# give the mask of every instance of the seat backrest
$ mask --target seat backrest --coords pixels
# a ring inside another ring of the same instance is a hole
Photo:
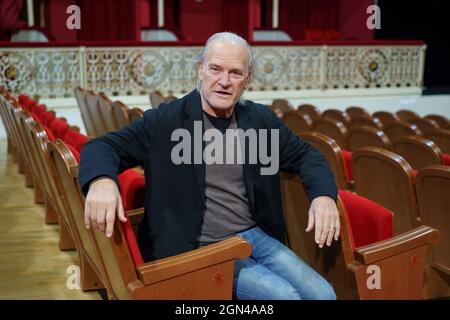
[[[355,280],[347,269],[347,265],[352,263],[354,259],[353,253],[351,232],[345,210],[340,200],[337,202],[338,206],[340,218],[341,232],[340,240],[333,243],[330,247],[324,246],[321,250],[314,241],[314,232],[305,232],[305,227],[308,221],[308,212],[310,205],[309,199],[304,187],[297,175],[291,174],[283,173],[281,177],[281,184],[283,208],[283,213],[285,222],[288,245],[294,252],[304,260],[316,271],[331,283],[332,283],[338,299],[359,299],[358,290]]]
[[[442,152],[446,154],[450,154],[450,130],[436,129],[438,130],[433,130],[426,133],[425,136],[426,138],[431,140],[436,143]]]
[[[272,110],[280,110],[283,114],[289,111],[293,110],[293,108],[287,99],[274,99],[272,102],[271,106]]]
[[[424,168],[418,172],[415,180],[419,209],[422,221],[425,224],[440,230],[440,241],[431,248],[432,256],[432,262],[443,269],[450,270],[450,213],[449,209],[450,187],[450,166],[433,165]]]
[[[357,106],[351,106],[345,109],[350,118],[352,119],[356,116],[370,116],[370,114],[364,108]]]
[[[131,123],[142,118],[144,113],[142,109],[138,108],[133,108],[129,110],[129,114],[130,122]]]
[[[164,99],[166,103],[168,103],[172,101],[174,101],[178,99],[177,97],[173,95],[168,95],[170,96],[165,97],[165,99]]]
[[[422,136],[422,132],[418,129],[416,125],[404,122],[399,122],[401,123],[390,123],[385,126],[384,131],[389,138],[391,140],[392,140],[397,137],[402,136]]]
[[[340,148],[333,139],[318,132],[304,132],[299,135],[301,139],[307,142],[320,151],[323,155],[327,161],[333,173],[337,187],[343,189],[350,189],[349,180],[345,165],[345,161]]]
[[[352,117],[351,126],[356,126],[360,125],[372,127],[376,129],[384,130],[383,129],[383,125],[380,120],[369,115],[364,115],[366,116],[354,116]]]
[[[396,137],[392,142],[392,151],[402,156],[409,164],[414,170],[420,170],[425,167],[429,165],[436,164],[442,164],[441,151],[433,141],[421,137],[411,136]]]
[[[321,113],[319,109],[315,106],[310,104],[302,104],[298,106],[297,110],[299,113],[303,113],[309,115],[312,121],[314,122],[321,118]]]
[[[67,144],[71,146],[80,153],[85,144],[89,141],[89,137],[86,136],[80,133],[79,131],[75,130],[69,130],[66,134],[63,141]]]
[[[86,131],[87,135],[91,137],[96,137],[100,134],[98,134],[94,125],[93,115],[92,115],[90,110],[87,105],[86,99],[87,91],[80,87],[76,87],[74,90],[75,97],[79,108]]]
[[[429,119],[433,120],[438,124],[440,129],[450,130],[450,120],[442,115],[431,114],[424,117],[425,119]]]
[[[389,112],[385,111],[380,111],[373,113],[373,118],[376,118],[380,120],[384,127],[386,127],[386,125],[392,122],[395,123],[397,123],[401,121],[399,117],[394,113]]]
[[[90,112],[95,130],[98,135],[102,135],[108,132],[107,127],[104,121],[101,110],[99,100],[100,102],[100,96],[95,93],[91,91],[87,91],[86,94],[86,105]]]
[[[437,129],[439,129],[437,122],[431,119],[421,118],[413,118],[408,122],[417,126],[420,131],[424,134],[430,131]]]
[[[111,104],[111,108],[113,119],[117,128],[119,129],[129,125],[130,123],[129,112],[129,108],[125,104],[120,101],[115,101]]]
[[[311,130],[313,123],[311,119],[308,115],[299,113],[294,110],[292,110],[283,114],[282,120],[294,133],[298,135],[303,132],[310,130]]]
[[[115,121],[113,117],[111,106],[112,102],[105,94],[101,93],[98,96],[98,105],[99,111],[105,131],[105,133],[118,130],[120,128],[117,128]]]
[[[158,108],[160,104],[165,102],[164,96],[158,91],[151,91],[149,95],[150,103],[153,109],[154,108]]]
[[[78,182],[78,164],[75,157],[67,146],[60,139],[54,142],[50,143],[48,147],[50,160],[55,169],[56,173],[55,177],[60,197],[64,200],[63,204],[66,210],[70,225],[74,231],[73,232],[74,240],[80,244],[76,247],[81,249],[84,256],[107,290],[110,298],[123,299],[130,299],[131,295],[126,285],[138,279],[135,271],[135,267],[120,223],[116,223],[114,227],[113,236],[110,238],[105,237],[104,233],[96,231],[92,229],[86,229],[84,222],[84,198],[81,194]]]
[[[351,120],[349,115],[344,111],[343,111],[336,109],[326,109],[322,114],[322,118],[329,118],[334,119],[343,123],[346,128],[349,128]]]
[[[353,152],[352,157],[352,169],[356,193],[377,203],[392,211],[394,215],[394,233],[399,234],[411,230],[420,225],[414,182],[414,177],[412,169],[406,161],[400,156],[390,151],[374,147],[363,147]]]
[[[420,118],[420,116],[416,113],[410,110],[401,109],[396,112],[396,114],[400,119],[401,121],[408,122],[413,119],[416,118]]]
[[[345,127],[343,123],[338,121],[334,119],[319,119],[314,123],[313,130],[321,133],[335,140],[339,147],[344,150],[348,150],[348,131]]]
[[[389,150],[391,146],[390,141],[383,131],[369,126],[352,126],[349,131],[348,140],[348,145],[349,151],[353,152],[357,149],[364,146],[370,146],[387,149]]]

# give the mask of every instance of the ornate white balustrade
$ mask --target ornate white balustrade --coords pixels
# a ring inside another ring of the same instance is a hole
[[[166,94],[171,93],[179,94],[190,91],[195,87],[197,74],[195,62],[201,48],[196,46],[148,46],[92,47],[88,46],[70,47],[57,47],[14,47],[0,48],[0,85],[8,87],[15,93],[24,92],[30,95],[46,98],[73,97],[73,87],[79,86],[110,95],[142,95],[156,89]],[[404,45],[303,45],[253,46],[257,65],[256,74],[248,91],[307,91],[354,90],[372,89],[373,94],[382,93],[384,88],[403,89],[403,92],[420,93],[422,89],[425,52],[425,45],[419,43]]]

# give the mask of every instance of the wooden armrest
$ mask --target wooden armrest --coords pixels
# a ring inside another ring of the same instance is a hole
[[[134,226],[138,224],[142,221],[144,214],[144,208],[139,208],[130,210],[126,211],[127,217],[129,219],[132,226]]]
[[[421,246],[427,245],[431,243],[436,243],[439,237],[439,230],[427,226],[422,226],[407,232],[396,236],[392,238],[369,245],[358,248],[355,251],[355,259],[365,265],[374,263],[374,262],[388,258],[392,256],[400,254]]]
[[[213,265],[217,264],[237,258],[242,259],[247,257],[251,254],[252,246],[245,240],[237,235],[228,239],[197,249],[171,257],[161,259],[143,264],[137,267],[137,272],[140,279],[144,285],[148,285],[168,279],[177,276],[195,271]]]

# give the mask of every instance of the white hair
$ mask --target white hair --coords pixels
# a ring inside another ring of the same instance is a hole
[[[249,80],[249,84],[255,73],[255,63],[250,45],[248,43],[245,39],[234,33],[230,32],[219,32],[221,33],[216,33],[209,37],[204,47],[201,51],[197,59],[197,61],[203,64],[205,63],[206,57],[207,52],[211,43],[217,40],[225,41],[231,43],[235,43],[240,44],[247,49],[247,57]],[[200,80],[197,80],[197,91],[200,92]]]

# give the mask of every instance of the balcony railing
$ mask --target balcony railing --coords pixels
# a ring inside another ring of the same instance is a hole
[[[110,95],[137,95],[146,94],[152,90],[158,90],[165,94],[175,94],[188,92],[195,87],[197,77],[196,58],[201,50],[201,46],[159,45],[148,46],[123,45],[119,46],[36,46],[0,47],[0,85],[10,88],[14,93],[25,92],[30,95],[46,98],[73,97],[73,87],[79,86]],[[361,44],[306,44],[254,45],[253,49],[256,62],[256,73],[248,91],[272,91],[289,90],[305,92],[309,90],[326,92],[330,90],[353,90],[370,89],[375,94],[382,93],[385,88],[400,89],[404,92],[420,93],[423,85],[423,74],[426,46],[421,43],[374,43]]]

